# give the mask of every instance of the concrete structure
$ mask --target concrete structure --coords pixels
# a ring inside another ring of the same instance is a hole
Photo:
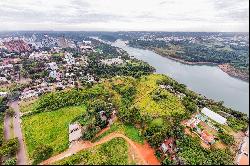
[[[74,124],[70,124],[69,127],[69,143],[71,143],[75,141],[77,141],[81,138],[82,134],[82,129],[81,125],[77,123],[72,123]]]
[[[213,120],[220,124],[226,124],[227,119],[216,113],[208,109],[209,108],[204,107],[201,112],[208,117]]]

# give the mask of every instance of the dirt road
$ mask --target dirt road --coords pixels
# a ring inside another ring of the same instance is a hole
[[[118,133],[111,133],[111,134],[103,138],[99,141],[94,143],[92,143],[89,141],[85,141],[79,142],[74,145],[72,145],[69,149],[62,153],[58,155],[52,157],[45,161],[40,164],[43,165],[48,165],[60,160],[66,157],[68,157],[82,150],[91,148],[95,146],[100,145],[109,141],[115,138],[122,138],[127,141],[133,151],[141,161],[141,164],[144,165],[160,165],[159,161],[157,159],[154,155],[154,151],[153,150],[149,150],[145,149],[150,147],[147,147],[147,145],[144,147],[138,147],[139,144],[134,143],[134,142],[127,137],[122,134]]]

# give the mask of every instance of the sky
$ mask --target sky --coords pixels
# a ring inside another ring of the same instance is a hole
[[[13,30],[49,30],[86,31],[201,31],[234,32],[249,32],[249,0],[0,0],[0,31]]]

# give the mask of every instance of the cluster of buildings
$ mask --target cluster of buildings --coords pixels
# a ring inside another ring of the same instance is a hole
[[[145,34],[139,37],[138,39],[144,41],[163,41],[167,43],[172,42],[182,42],[195,43],[199,44],[202,42],[207,42],[220,43],[224,45],[234,46],[245,47],[249,47],[249,37],[246,35],[242,35],[226,36],[220,33],[216,34],[208,34],[210,35],[205,34],[197,36],[189,35],[181,35],[183,34],[176,35],[178,34],[173,35],[169,35],[149,34]]]
[[[31,46],[27,43],[22,40],[18,39],[19,40],[12,40],[3,42],[4,48],[5,48],[10,52],[18,52],[16,53],[31,51]]]
[[[205,107],[201,110],[201,113],[199,113],[194,116],[189,120],[185,123],[186,126],[192,128],[194,132],[198,134],[198,135],[206,144],[211,145],[215,143],[215,140],[216,136],[215,136],[207,130],[208,126],[212,130],[218,131],[219,129],[213,125],[213,123],[217,123],[221,125],[226,125],[227,119],[216,113]]]
[[[93,52],[103,54],[102,49],[94,47],[99,43],[88,40],[83,40],[75,41],[71,39],[66,39],[64,36],[60,37],[54,37],[49,35],[37,36],[34,33],[32,36],[10,37],[0,38],[0,85],[9,85],[15,82],[21,82],[22,79],[30,79],[26,89],[22,90],[20,98],[22,100],[29,100],[35,98],[40,95],[47,92],[60,89],[64,89],[68,87],[74,87],[79,85],[83,82],[90,83],[96,82],[98,79],[88,71],[89,60],[88,55]],[[116,65],[124,63],[120,56],[116,58],[99,60],[101,64],[108,65]]]

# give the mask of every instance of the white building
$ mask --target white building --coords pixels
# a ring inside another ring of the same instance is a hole
[[[82,129],[81,125],[77,124],[79,123],[73,123],[75,124],[70,124],[69,127],[69,142],[72,143],[73,141],[77,141],[81,138],[82,134]]]
[[[204,107],[201,112],[208,117],[213,120],[220,124],[226,124],[227,119],[216,113],[205,107]]]
[[[7,94],[9,93],[5,92],[0,92],[0,97],[7,97]]]
[[[56,79],[57,77],[57,71],[53,70],[51,72],[50,70],[49,77]]]
[[[48,63],[50,69],[53,70],[57,70],[58,68],[57,64],[55,63],[57,62],[50,62],[52,63]]]
[[[0,82],[8,82],[8,80],[4,77],[0,77]]]
[[[107,59],[101,60],[101,64],[102,63],[106,65],[118,65],[123,63],[123,60],[119,57],[117,58]]]

